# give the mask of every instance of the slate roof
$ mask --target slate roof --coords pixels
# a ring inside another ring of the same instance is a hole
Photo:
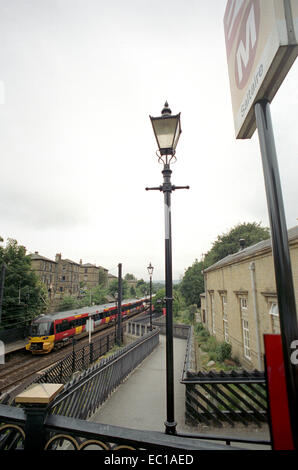
[[[50,259],[38,254],[39,253],[30,253],[29,256],[30,256],[32,260],[38,260],[38,259],[52,262],[53,263],[57,264],[56,261]]]
[[[243,249],[237,252],[227,256],[212,265],[204,270],[203,272],[206,273],[231,264],[242,261],[243,259],[252,257],[263,252],[269,251],[273,250],[272,249],[271,238],[261,241],[256,244]],[[294,240],[298,238],[298,225],[288,230],[288,237],[289,243]]]

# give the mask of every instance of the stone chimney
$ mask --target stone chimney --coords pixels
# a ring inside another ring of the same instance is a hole
[[[82,259],[80,259],[80,265],[82,265]]]
[[[240,248],[239,252],[240,251],[244,250],[245,246],[245,239],[239,239]]]
[[[55,260],[57,262],[61,261],[61,253],[57,254],[56,253]]]

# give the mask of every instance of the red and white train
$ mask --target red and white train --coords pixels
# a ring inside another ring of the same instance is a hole
[[[26,346],[26,350],[30,351],[34,354],[46,354],[53,350],[55,346],[63,344],[86,330],[86,320],[91,317],[94,321],[94,328],[98,329],[106,327],[108,323],[117,321],[118,315],[117,308],[115,303],[100,305],[73,310],[38,316],[31,322],[30,331],[29,342]],[[122,318],[129,316],[135,313],[142,312],[145,308],[149,298],[144,298],[140,299],[122,300]]]

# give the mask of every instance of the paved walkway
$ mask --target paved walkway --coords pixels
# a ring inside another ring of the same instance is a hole
[[[155,349],[131,375],[118,388],[112,395],[93,416],[90,420],[99,423],[144,430],[159,431],[164,432],[165,427],[164,422],[166,419],[166,366],[165,360],[166,354],[166,344],[164,335],[159,335],[160,340],[159,344]],[[177,430],[182,431],[182,428],[186,430],[184,423],[185,399],[185,386],[180,383],[181,374],[184,360],[186,345],[186,340],[174,338],[174,367],[175,371],[174,380],[175,406],[175,419],[177,423]]]
[[[165,432],[164,423],[166,419],[166,343],[165,336],[160,334],[160,342],[153,352],[143,362],[117,389],[111,396],[90,419],[90,421],[126,428]],[[252,428],[236,429],[226,428],[220,429],[210,428],[200,429],[185,425],[185,386],[180,383],[186,348],[186,340],[174,338],[174,376],[175,418],[178,432],[212,434],[233,436],[239,436],[256,439],[269,439],[269,432],[267,426],[260,430]],[[234,447],[246,448],[253,450],[269,450],[267,446],[263,446],[252,444],[240,444],[233,443]]]

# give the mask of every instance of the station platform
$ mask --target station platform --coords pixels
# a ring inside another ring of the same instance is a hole
[[[28,343],[28,339],[26,338],[14,342],[8,343],[4,343],[5,350],[5,354],[7,354],[20,350],[25,349],[25,347]]]

